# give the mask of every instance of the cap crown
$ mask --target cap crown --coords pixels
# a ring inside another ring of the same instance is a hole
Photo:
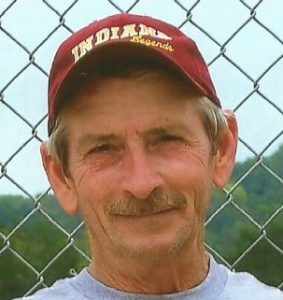
[[[99,51],[102,52],[107,48],[112,47],[112,54],[115,55],[115,45],[127,45],[127,51],[131,51],[130,45],[135,45],[132,49],[139,47],[138,55],[143,55],[143,49],[152,51],[157,56],[175,65],[193,84],[200,93],[206,96],[217,105],[221,106],[218,98],[206,64],[194,41],[184,34],[177,28],[160,20],[145,16],[122,13],[108,17],[99,21],[95,21],[72,35],[60,45],[54,58],[50,73],[48,93],[48,129],[49,135],[52,131],[58,114],[59,93],[63,86],[70,81],[78,65],[87,62],[95,61]],[[107,57],[111,60],[111,55]],[[95,68],[95,64],[91,67]]]

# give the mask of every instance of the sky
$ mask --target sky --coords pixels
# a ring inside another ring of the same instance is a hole
[[[283,142],[283,86],[282,82],[283,72],[283,20],[282,16],[283,0],[202,0],[198,1],[186,0],[140,0],[130,12],[159,18],[176,26],[181,26],[181,30],[195,40],[207,63],[223,107],[235,110],[239,125],[240,141],[236,161],[242,161],[255,155],[245,144],[249,145],[254,152],[260,154],[276,136],[280,137],[266,150],[265,155],[273,154]],[[39,152],[40,140],[47,140],[47,123],[45,118],[47,111],[47,93],[48,75],[54,54],[59,44],[71,34],[62,24],[75,31],[95,20],[117,13],[117,8],[108,0],[44,0],[20,0],[16,1],[0,0],[0,168],[0,194],[27,194],[34,195],[44,192],[49,186],[42,165]],[[121,10],[126,11],[137,1],[115,0]],[[194,7],[187,18],[187,12],[193,5]],[[256,86],[258,92],[253,92]]]

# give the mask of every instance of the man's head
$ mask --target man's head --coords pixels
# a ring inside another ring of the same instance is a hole
[[[144,38],[149,40],[152,46],[139,44],[132,48],[127,42],[123,51],[123,44],[120,40],[126,27],[119,25],[110,27],[110,33],[120,37],[117,43],[117,52],[114,44],[103,47],[103,52],[90,52],[88,58],[78,58],[77,64],[57,88],[55,93],[52,79],[63,80],[59,73],[50,78],[49,111],[49,125],[50,141],[42,146],[43,161],[53,189],[64,209],[69,213],[82,212],[89,231],[93,250],[103,256],[108,253],[138,257],[160,257],[186,249],[197,250],[202,247],[204,223],[209,202],[212,185],[222,188],[228,180],[233,167],[236,147],[237,130],[234,115],[225,115],[221,108],[205,65],[201,57],[196,59],[193,51],[192,57],[187,52],[187,60],[195,60],[194,70],[190,70],[188,65],[181,69],[176,57],[169,58],[167,51],[178,51],[168,32],[150,28]],[[164,45],[163,37],[169,42],[166,49],[155,49],[157,44],[151,41],[161,40],[159,46]],[[106,30],[103,35],[96,35],[96,42],[105,39]],[[128,17],[123,15],[115,18],[121,22]],[[75,56],[79,56],[78,48],[72,47]],[[135,18],[140,21],[140,17],[130,16],[132,25]],[[133,28],[141,28],[138,22]],[[126,52],[128,59],[124,60]]]

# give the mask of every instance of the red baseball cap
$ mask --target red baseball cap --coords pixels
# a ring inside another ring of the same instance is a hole
[[[145,16],[121,13],[96,21],[76,32],[63,42],[58,49],[53,61],[49,77],[48,98],[48,134],[50,135],[54,127],[59,111],[60,94],[72,84],[85,69],[95,69],[95,65],[104,61],[108,61],[115,57],[123,56],[126,60],[128,55],[141,56],[146,56],[150,55],[156,59],[159,59],[170,64],[182,72],[185,76],[201,94],[208,97],[212,102],[221,108],[221,105],[217,95],[206,64],[194,41],[185,35],[177,28],[160,20]]]

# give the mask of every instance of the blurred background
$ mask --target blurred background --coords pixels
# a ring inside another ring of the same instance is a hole
[[[120,12],[127,12],[152,16],[173,24],[195,40],[208,65],[224,108],[233,109],[239,122],[240,140],[235,171],[230,183],[224,191],[213,191],[212,205],[207,221],[207,247],[217,260],[235,270],[244,270],[252,273],[262,281],[283,289],[283,62],[283,2],[279,0],[135,0],[60,0],[0,0],[0,9],[0,271],[0,300],[5,300],[17,296],[30,294],[40,287],[52,284],[56,279],[74,274],[89,263],[89,253],[84,228],[79,216],[71,218],[65,215],[58,205],[51,191],[41,163],[39,152],[40,143],[47,138],[47,93],[48,75],[53,57],[59,44],[73,32],[95,20]]]

